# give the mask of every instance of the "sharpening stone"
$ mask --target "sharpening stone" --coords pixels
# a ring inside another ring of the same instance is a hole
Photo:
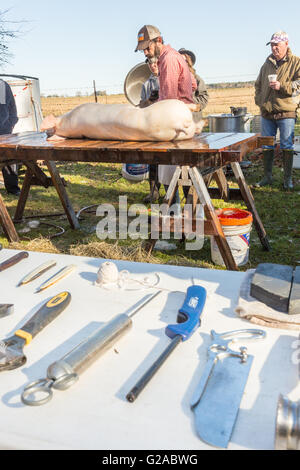
[[[288,312],[290,315],[299,314],[300,314],[300,266],[299,266],[295,268],[293,276],[293,281],[291,290],[290,297]]]
[[[264,303],[270,307],[282,312],[287,313],[291,287],[293,276],[293,267],[286,265],[281,265],[273,263],[260,263],[256,269],[251,283],[250,294],[251,296]]]

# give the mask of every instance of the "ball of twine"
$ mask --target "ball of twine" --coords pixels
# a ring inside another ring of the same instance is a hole
[[[117,266],[112,262],[107,262],[109,261],[102,263],[98,271],[96,283],[101,286],[108,284],[117,283],[119,279],[119,272]]]

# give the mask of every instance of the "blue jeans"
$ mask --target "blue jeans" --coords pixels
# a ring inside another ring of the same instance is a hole
[[[277,129],[279,129],[280,135],[280,149],[293,149],[293,143],[295,122],[295,118],[285,118],[276,120],[274,119],[268,119],[261,117],[261,136],[271,136],[276,137]],[[266,146],[266,145],[262,148],[271,149],[276,146]]]

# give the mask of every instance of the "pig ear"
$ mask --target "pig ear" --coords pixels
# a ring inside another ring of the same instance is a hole
[[[55,130],[58,120],[58,118],[53,115],[50,115],[45,118],[44,119],[41,124],[40,129],[42,132],[48,130],[46,129],[50,129],[54,128]]]

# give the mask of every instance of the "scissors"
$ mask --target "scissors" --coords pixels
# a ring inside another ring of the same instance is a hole
[[[229,345],[239,342],[262,339],[266,336],[266,332],[262,330],[258,329],[242,329],[238,330],[229,331],[224,333],[217,333],[213,330],[211,331],[212,343],[209,348],[208,351],[209,358],[214,362],[218,357],[222,356],[222,357],[226,356],[241,357],[242,362],[246,362],[248,357],[247,348],[243,346],[239,348],[240,352],[238,352],[230,348]]]

